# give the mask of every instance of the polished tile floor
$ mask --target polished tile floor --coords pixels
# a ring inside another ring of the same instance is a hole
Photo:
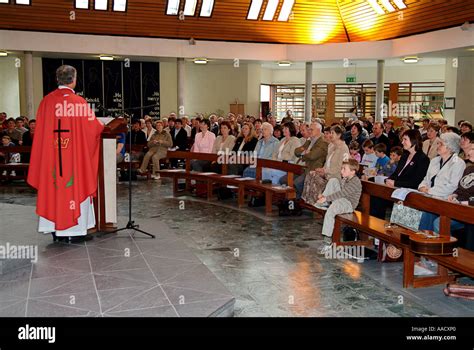
[[[159,235],[175,234],[187,247],[220,281],[235,298],[234,315],[239,317],[256,316],[381,317],[418,316],[472,316],[474,312],[474,302],[448,298],[443,295],[441,286],[419,289],[401,289],[401,264],[366,261],[360,264],[352,260],[329,260],[316,253],[321,244],[321,224],[308,213],[296,218],[265,217],[260,209],[236,210],[234,200],[209,202],[191,197],[172,198],[171,193],[171,183],[165,179],[160,181],[138,181],[133,184],[134,219],[140,224],[145,223]],[[30,206],[34,205],[34,194],[24,187],[0,188],[0,202]],[[127,216],[127,184],[119,184],[119,215]],[[179,259],[179,253],[168,251],[166,246],[147,246],[156,255],[165,252],[172,254],[170,258]],[[207,292],[220,294],[212,285]],[[156,262],[156,268],[163,266],[163,262]],[[188,275],[191,281],[194,274],[191,270]],[[159,299],[155,294],[148,299]],[[116,314],[120,316],[120,309],[115,309]]]

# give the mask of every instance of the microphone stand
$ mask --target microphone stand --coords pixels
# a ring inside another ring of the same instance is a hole
[[[140,229],[138,223],[137,225],[133,219],[132,221],[132,162],[131,158],[132,148],[132,125],[131,120],[133,119],[129,115],[128,126],[128,134],[130,135],[129,140],[129,152],[128,183],[128,195],[129,199],[128,214],[129,214],[128,221],[125,227],[119,228],[115,230],[106,233],[115,233],[126,230],[132,230],[141,233],[155,239],[155,235],[152,234]],[[123,107],[122,106],[121,112],[123,117],[125,114]],[[114,109],[110,109],[107,111],[117,111]]]

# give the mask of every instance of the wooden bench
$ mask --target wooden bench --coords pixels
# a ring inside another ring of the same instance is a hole
[[[185,179],[186,183],[185,189],[182,193],[191,191],[191,180],[199,182],[203,182],[207,184],[207,200],[213,199],[214,190],[219,187],[232,186],[236,187],[239,208],[243,206],[245,201],[245,194],[259,193],[265,195],[265,211],[266,215],[271,215],[273,202],[276,199],[293,199],[297,196],[293,187],[294,175],[300,174],[304,171],[303,167],[298,165],[270,160],[262,159],[257,159],[256,170],[256,179],[248,180],[237,180],[239,178],[227,177],[228,171],[228,165],[225,160],[222,165],[222,174],[210,174],[195,172],[191,171],[191,160],[203,160],[211,162],[218,161],[219,156],[215,154],[208,154],[191,152],[169,151],[167,157],[171,159],[176,158],[185,159],[185,169],[179,170],[173,169],[161,170],[160,175],[164,177],[169,177],[173,179],[173,195],[179,195],[178,179]],[[281,170],[288,172],[288,185],[285,187],[261,183],[263,168],[268,168]]]
[[[416,254],[410,250],[408,246],[402,243],[399,234],[386,227],[387,221],[370,216],[370,195],[394,202],[397,201],[391,197],[394,188],[362,180],[363,188],[360,210],[348,215],[340,215],[336,217],[333,239],[334,244],[351,245],[355,242],[341,242],[340,238],[341,226],[343,224],[353,227],[368,235],[394,245],[402,249],[404,253],[404,264],[403,287],[422,287],[451,281],[456,277],[450,272],[457,272],[474,278],[474,253],[458,247],[457,257],[449,256],[427,255],[428,259],[438,262],[438,271],[436,275],[418,277],[414,275],[415,259]],[[409,193],[403,205],[422,211],[430,212],[440,216],[440,236],[450,236],[450,219],[472,224],[474,223],[474,208],[434,198],[417,193]],[[356,244],[367,245],[371,244],[367,237],[362,237],[362,241]],[[406,233],[415,234],[413,230],[399,228]]]
[[[30,163],[24,162],[20,163],[0,163],[0,179],[5,180],[11,180],[22,179],[26,180],[28,172],[29,164]],[[31,146],[16,146],[6,147],[0,146],[0,153],[8,154],[11,153],[21,153],[21,162],[25,157],[25,155],[31,153]],[[15,174],[13,177],[10,173],[14,170]],[[6,175],[2,174],[6,171]]]
[[[142,161],[142,159],[138,160],[134,160],[130,162],[125,161],[125,158],[122,162],[118,163],[117,164],[117,168],[121,170],[122,171],[128,171],[131,163],[131,166],[132,170],[136,170],[140,168]],[[131,145],[132,147],[132,152],[141,152],[146,155],[147,149],[146,145]],[[125,144],[125,146],[126,152],[130,154],[130,146],[129,144]],[[150,171],[148,171],[146,175],[148,180],[149,178],[150,180],[151,175]],[[150,161],[148,168],[150,170],[152,166],[152,162]],[[131,159],[131,154],[130,156],[130,161]]]

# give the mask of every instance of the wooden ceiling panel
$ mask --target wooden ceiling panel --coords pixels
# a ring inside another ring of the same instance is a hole
[[[268,0],[264,0],[264,4],[258,20],[250,21],[246,19],[251,0],[216,0],[212,16],[208,18],[196,16],[180,21],[177,16],[166,16],[167,0],[127,0],[127,12],[95,11],[91,0],[89,10],[74,9],[74,0],[32,0],[32,6],[25,6],[10,4],[0,4],[0,28],[5,29],[130,36],[172,38],[231,41],[278,43],[316,44],[389,39],[459,25],[467,21],[474,21],[474,2],[462,0],[404,0],[408,7],[403,12],[403,19],[399,20],[400,12],[377,15],[369,4],[364,0],[296,0],[291,19],[287,22],[279,22],[276,19],[284,0],[280,0],[274,21],[262,21],[263,13]],[[196,12],[198,15],[202,1],[198,1]],[[70,19],[71,11],[75,11],[75,20]],[[109,9],[113,1],[109,0]],[[181,9],[184,5],[181,0]]]

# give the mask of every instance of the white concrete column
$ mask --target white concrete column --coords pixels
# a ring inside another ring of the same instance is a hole
[[[311,62],[306,62],[305,71],[305,99],[304,118],[305,122],[306,122],[310,123],[312,118],[312,91],[313,75],[312,77],[313,71],[313,63]]]
[[[384,92],[384,60],[377,60],[377,72],[376,95],[376,102],[375,121],[383,121],[383,114]]]
[[[467,120],[474,124],[474,113],[473,115],[474,107],[474,57],[459,57],[458,60],[457,77],[455,107],[455,120],[453,125],[456,126],[460,120]]]
[[[34,116],[34,99],[33,76],[33,59],[32,52],[25,52],[25,58],[24,62],[25,66],[24,68],[25,74],[25,89],[26,105],[26,109],[27,117],[31,120]]]
[[[177,98],[178,104],[177,114],[180,118],[186,114],[185,111],[184,107],[185,103],[185,59],[183,58],[178,58],[177,61]]]

